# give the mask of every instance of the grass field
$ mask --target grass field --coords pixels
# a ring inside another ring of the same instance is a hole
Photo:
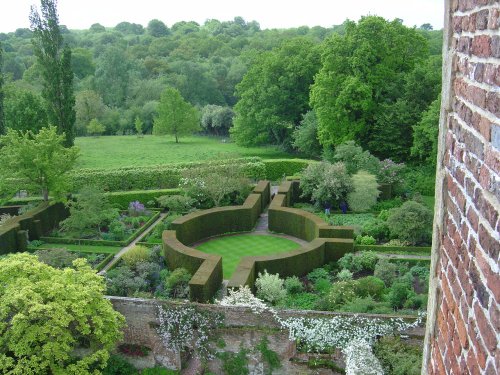
[[[290,240],[278,237],[262,235],[236,235],[217,238],[204,243],[195,248],[206,253],[222,255],[223,271],[224,279],[229,279],[239,263],[241,257],[246,256],[254,256],[278,254],[299,248],[299,244]]]
[[[117,253],[121,249],[120,247],[104,246],[81,245],[69,244],[45,243],[36,248],[38,249],[44,249],[61,248],[65,249],[69,251],[73,251],[93,253]]]
[[[109,169],[127,166],[143,166],[174,163],[202,161],[213,159],[221,159],[257,156],[267,159],[291,157],[290,155],[274,147],[253,147],[247,148],[238,146],[234,143],[225,143],[218,138],[198,136],[184,137],[180,138],[180,142],[176,144],[173,137],[167,136],[157,136],[147,135],[142,138],[130,136],[78,137],[75,142],[81,152],[76,168],[102,168]]]

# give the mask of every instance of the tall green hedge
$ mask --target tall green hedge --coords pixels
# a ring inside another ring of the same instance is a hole
[[[189,282],[190,294],[190,300],[192,301],[204,303],[210,301],[219,289],[223,280],[222,261],[222,257],[217,255],[210,255],[201,265],[193,276]]]
[[[26,250],[25,238],[28,236],[30,240],[36,240],[53,229],[59,222],[69,216],[69,209],[62,203],[43,202],[35,208],[24,214],[16,217],[0,228],[0,254],[4,254]],[[20,231],[24,232],[19,234]]]
[[[81,187],[91,185],[98,185],[103,187],[107,191],[120,191],[177,188],[182,175],[182,171],[189,169],[195,169],[212,170],[215,172],[222,170],[229,165],[241,165],[247,178],[260,179],[265,177],[266,172],[265,165],[260,158],[240,158],[238,159],[232,159],[193,163],[186,163],[170,165],[164,165],[140,167],[126,167],[115,169],[82,169],[71,172],[70,177],[71,186],[73,191],[78,191]]]
[[[182,190],[176,188],[174,189],[143,190],[127,191],[121,191],[106,193],[106,195],[110,203],[119,208],[125,210],[128,208],[129,203],[134,201],[138,201],[145,204],[149,201],[153,201],[157,198],[161,196],[168,195],[177,195],[182,194]]]
[[[261,210],[264,211],[266,207],[270,204],[271,196],[270,182],[266,180],[260,180],[254,189],[252,193],[259,194],[262,196],[261,206]]]
[[[287,176],[295,175],[299,173],[303,170],[311,163],[315,163],[317,161],[302,159],[270,159],[264,161],[266,172],[266,179],[273,181],[278,181]]]

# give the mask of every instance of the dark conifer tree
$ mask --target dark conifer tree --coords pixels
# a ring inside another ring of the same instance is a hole
[[[67,46],[63,46],[63,39],[60,27],[58,23],[57,0],[41,0],[41,15],[33,5],[30,14],[31,28],[34,34],[32,40],[36,57],[41,67],[44,86],[42,94],[47,103],[49,122],[57,127],[59,133],[66,133],[65,146],[70,148],[74,143],[75,133],[74,129],[75,119],[75,99],[73,89],[73,74],[71,66],[71,49]]]

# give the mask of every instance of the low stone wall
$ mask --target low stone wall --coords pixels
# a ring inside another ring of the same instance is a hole
[[[186,305],[195,306],[199,309],[222,314],[224,318],[223,327],[216,332],[219,337],[223,339],[226,345],[223,350],[237,352],[241,346],[245,348],[254,348],[264,336],[270,341],[269,347],[277,352],[284,367],[280,373],[287,374],[305,374],[312,373],[304,366],[291,363],[290,359],[298,355],[295,344],[288,339],[288,332],[282,330],[270,312],[255,314],[249,308],[239,307],[224,307],[219,305],[190,303],[186,304],[173,302],[121,297],[107,297],[111,302],[116,310],[125,316],[127,325],[124,331],[124,343],[143,345],[151,349],[151,355],[157,364],[173,369],[178,368],[185,364],[185,359],[181,359],[180,354],[172,351],[162,341],[157,332],[157,306],[174,307]],[[329,312],[286,310],[280,310],[279,315],[284,318],[293,317],[320,317],[327,318],[341,315],[350,316],[355,314]],[[404,333],[422,339],[425,330],[419,327]],[[398,316],[384,315],[356,314],[360,316],[382,319],[390,319]],[[216,361],[208,364],[213,372],[217,373],[218,362]],[[416,318],[408,315],[405,319],[412,320]]]

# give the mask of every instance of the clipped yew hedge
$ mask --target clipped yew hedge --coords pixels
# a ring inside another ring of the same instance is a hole
[[[287,176],[295,175],[303,171],[308,165],[312,163],[316,163],[318,161],[303,159],[270,159],[264,161],[266,172],[266,179],[273,181],[278,181]]]
[[[129,202],[138,201],[146,205],[148,201],[153,201],[157,198],[161,196],[168,195],[177,195],[182,194],[181,190],[177,188],[173,189],[168,189],[146,190],[124,191],[111,192],[105,194],[111,204],[123,210],[128,209]]]
[[[192,213],[176,219],[172,224],[173,230],[164,231],[162,235],[163,248],[168,266],[172,269],[181,267],[187,269],[193,276],[189,283],[191,301],[206,302],[213,298],[223,281],[222,257],[214,254],[207,254],[187,246],[202,239],[230,232],[243,232],[252,230],[256,223],[263,209],[263,200],[267,200],[270,193],[270,185],[267,180],[256,185],[253,193],[249,195],[242,206],[219,207]]]
[[[69,216],[69,211],[63,203],[43,202],[32,210],[22,215],[15,217],[5,224],[0,227],[0,254],[5,254],[14,252],[27,251],[27,241],[38,240],[46,233],[50,232],[61,221]]]
[[[230,165],[241,165],[246,176],[253,179],[260,179],[265,178],[266,173],[266,169],[265,165],[260,158],[250,157],[252,158],[244,158],[198,162],[165,165],[134,167],[125,167],[114,169],[81,169],[70,172],[70,180],[73,191],[77,191],[83,186],[100,184],[106,191],[122,191],[177,188],[181,179],[183,171],[189,169],[202,169],[205,171],[210,170],[216,173],[223,170]]]

